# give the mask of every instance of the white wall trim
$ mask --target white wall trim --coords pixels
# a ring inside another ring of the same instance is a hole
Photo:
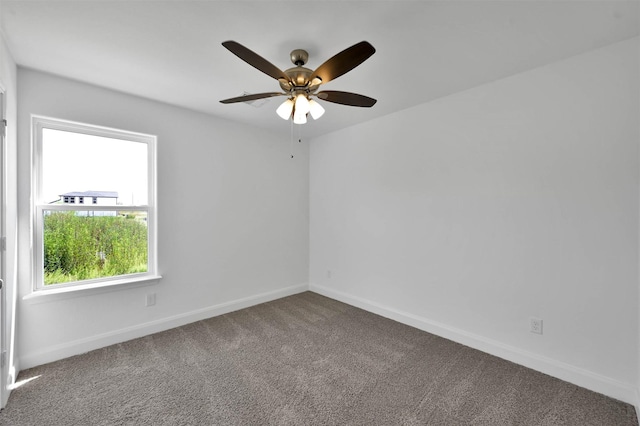
[[[39,351],[21,356],[19,360],[20,368],[26,369],[115,344],[142,337],[205,319],[217,316],[303,292],[308,290],[308,284],[301,284],[255,295],[168,317],[85,338],[47,347]]]
[[[632,384],[621,382],[599,374],[553,359],[535,354],[494,340],[434,321],[355,296],[319,285],[310,283],[309,290],[325,296],[416,328],[439,336],[546,374],[622,401],[634,405],[638,413],[640,399],[637,388]]]

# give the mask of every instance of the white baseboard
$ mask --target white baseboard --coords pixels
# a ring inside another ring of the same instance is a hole
[[[379,315],[473,348],[574,384],[611,397],[635,406],[637,414],[640,401],[638,391],[635,386],[553,359],[539,355],[478,335],[386,306],[355,296],[315,284],[309,284],[309,290],[325,296]]]
[[[221,315],[249,307],[306,291],[308,290],[308,284],[301,284],[219,304],[185,313],[144,323],[98,335],[44,348],[35,353],[22,355],[19,360],[20,368],[27,369],[104,347],[163,331],[201,320]]]

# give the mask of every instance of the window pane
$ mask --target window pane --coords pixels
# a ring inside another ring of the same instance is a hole
[[[147,240],[148,235],[147,224],[147,213],[143,211],[57,211],[45,210],[43,214],[44,236],[44,284],[48,285],[129,274],[147,272],[148,265]]]
[[[147,144],[131,141],[44,128],[42,132],[42,177],[41,204],[50,204],[64,202],[71,203],[75,202],[75,197],[91,197],[96,205],[148,205],[147,161]]]
[[[156,136],[42,117],[34,116],[32,120],[34,141],[32,178],[35,184],[32,202],[36,213],[33,258],[35,265],[34,291],[80,285],[80,289],[143,280],[157,275],[155,207],[155,166]]]

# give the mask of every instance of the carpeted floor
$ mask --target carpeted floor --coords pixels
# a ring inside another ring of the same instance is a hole
[[[33,379],[12,392],[8,405],[0,414],[0,425],[438,425],[576,425],[621,426],[638,424],[632,406],[441,338],[312,293],[308,292],[94,351],[22,372],[18,380]]]

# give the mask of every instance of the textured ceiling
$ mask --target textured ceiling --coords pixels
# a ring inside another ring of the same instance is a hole
[[[379,99],[372,109],[323,103],[327,112],[320,120],[304,125],[303,132],[309,138],[489,82],[637,35],[639,31],[639,1],[374,1],[232,1],[0,1],[0,25],[17,65],[65,76],[74,79],[277,131],[288,131],[290,125],[274,113],[283,98],[273,98],[257,106],[242,104],[222,105],[218,100],[250,93],[279,91],[277,82],[243,62],[220,45],[224,40],[236,40],[282,69],[290,68],[289,52],[300,47],[311,55],[307,67],[313,69],[338,52],[362,40],[368,40],[378,52],[350,73],[326,84],[322,89],[351,91]]]

